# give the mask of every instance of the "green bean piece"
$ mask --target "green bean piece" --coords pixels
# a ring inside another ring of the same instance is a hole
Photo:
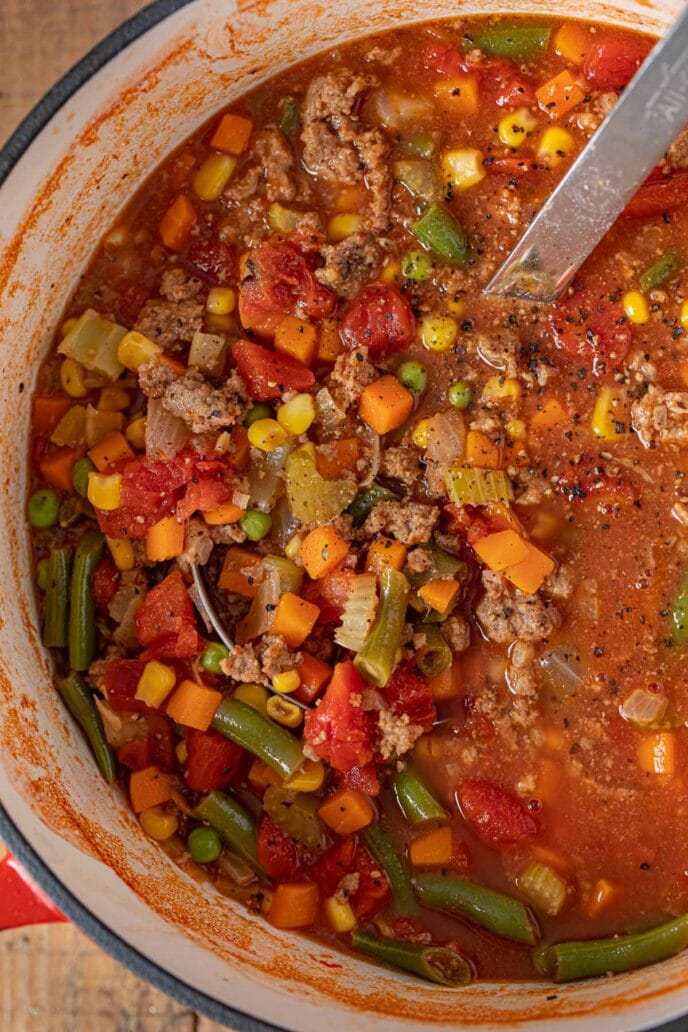
[[[116,781],[117,767],[115,757],[107,742],[101,716],[97,709],[93,696],[82,677],[77,672],[71,672],[68,676],[57,681],[57,686],[64,703],[87,737],[101,773],[106,781],[111,784]]]
[[[547,48],[551,33],[551,27],[544,25],[501,23],[483,30],[472,36],[472,45],[487,53],[497,56],[510,58],[518,60],[531,56]]]
[[[304,760],[302,749],[297,739],[284,728],[270,720],[256,709],[236,699],[225,698],[216,711],[212,724],[213,728],[262,760],[283,779],[290,777],[302,764]]]
[[[70,666],[73,670],[82,671],[87,670],[95,655],[96,637],[95,607],[92,592],[92,579],[103,549],[104,538],[102,534],[95,532],[88,532],[80,541],[76,550],[71,581],[71,590],[68,637]]]
[[[507,895],[451,874],[435,873],[420,873],[415,880],[417,895],[423,905],[442,910],[468,919],[501,937],[534,946],[539,938],[539,930],[528,908],[521,902]]]
[[[542,947],[535,952],[534,959],[537,970],[558,982],[562,982],[603,975],[610,972],[619,973],[633,970],[659,962],[677,954],[688,945],[688,913],[643,932],[598,940],[573,941]]]
[[[386,873],[390,883],[394,909],[400,916],[410,916],[416,913],[418,908],[408,867],[404,858],[392,841],[387,831],[378,823],[369,825],[363,833],[365,844]]]
[[[396,656],[402,640],[406,619],[409,585],[405,576],[401,572],[385,566],[380,576],[380,604],[374,623],[361,649],[354,659],[354,665],[359,673],[370,683],[379,688],[384,687],[391,678],[396,662]]]
[[[28,517],[30,525],[36,529],[46,529],[54,526],[58,521],[60,502],[60,495],[55,491],[47,488],[38,490],[31,495],[28,504]]]
[[[294,96],[285,96],[280,101],[278,107],[279,111],[278,126],[281,131],[286,134],[291,136],[298,132],[300,125],[300,110],[298,102]]]
[[[399,495],[374,481],[370,486],[360,490],[358,492],[346,511],[353,519],[354,528],[362,525],[378,501],[394,501],[399,500]]]
[[[189,835],[187,841],[187,848],[194,861],[202,864],[211,863],[218,859],[222,850],[222,841],[216,829],[208,826],[195,828]]]
[[[415,633],[424,637],[425,641],[417,650],[416,659],[417,667],[427,676],[435,676],[442,673],[452,665],[453,659],[453,654],[440,629],[435,623],[424,623],[415,625]]]
[[[219,642],[209,642],[201,656],[200,663],[204,670],[215,675],[219,675],[222,673],[221,664],[223,660],[229,657],[229,649],[223,644]]]
[[[640,285],[642,290],[647,293],[663,284],[674,277],[681,269],[684,263],[680,255],[674,253],[670,253],[662,256],[643,272],[640,278]]]
[[[97,470],[94,464],[88,457],[83,457],[75,462],[72,472],[72,483],[75,491],[80,497],[85,498],[87,494],[88,486],[88,474]]]
[[[415,772],[409,767],[395,775],[393,782],[393,787],[396,799],[407,820],[413,825],[432,820],[448,820],[448,815],[446,811],[427,788]]]
[[[468,408],[472,399],[472,390],[470,384],[465,381],[457,381],[448,387],[448,399],[451,405],[456,408],[462,410]]]
[[[68,641],[68,623],[71,567],[72,561],[72,549],[67,546],[57,546],[50,550],[48,561],[43,639],[45,646],[61,648],[66,646]]]
[[[412,227],[413,234],[431,253],[441,260],[451,265],[462,266],[468,261],[470,250],[466,234],[462,226],[448,209],[435,202]]]
[[[35,572],[36,580],[39,590],[45,593],[47,591],[49,574],[49,559],[45,557],[38,561]]]
[[[217,831],[224,843],[258,872],[263,873],[262,867],[258,859],[257,830],[254,818],[231,796],[217,790],[202,798],[192,813],[195,818],[206,822]]]
[[[401,940],[380,939],[356,930],[352,936],[352,947],[368,956],[442,986],[453,987],[467,985],[472,979],[473,973],[470,963],[457,952],[449,948],[415,943]]]
[[[430,559],[428,567],[421,573],[409,573],[408,578],[411,585],[416,589],[432,580],[452,577],[458,574],[460,582],[464,579],[468,571],[466,562],[446,552],[442,549],[434,545],[418,545],[418,549],[423,551]]]
[[[670,616],[672,628],[671,638],[673,646],[680,647],[688,645],[688,574],[685,574],[681,582],[678,593],[675,597],[670,610]]]

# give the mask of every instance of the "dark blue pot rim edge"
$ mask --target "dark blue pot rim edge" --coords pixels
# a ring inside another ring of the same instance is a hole
[[[219,1002],[187,984],[154,963],[116,934],[80,902],[43,861],[0,803],[0,830],[3,839],[31,877],[47,894],[64,914],[91,939],[135,975],[143,978],[188,1008],[228,1027],[232,1026],[240,1032],[289,1032],[283,1027],[269,1024]],[[90,78],[130,44],[193,0],[154,0],[149,5],[108,34],[52,86],[21,122],[0,150],[0,187],[36,138],[54,116]],[[647,1032],[686,1032],[685,1018],[679,1018],[655,1027]]]

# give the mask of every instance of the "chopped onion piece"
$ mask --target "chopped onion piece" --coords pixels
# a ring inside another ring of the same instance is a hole
[[[567,883],[554,869],[544,864],[531,863],[517,877],[516,884],[520,891],[524,893],[537,909],[544,914],[551,917],[556,916],[562,908],[566,899]]]
[[[652,726],[661,720],[664,716],[668,707],[668,699],[660,687],[656,685],[656,690],[645,688],[637,688],[624,700],[619,709],[621,716],[627,721],[637,726],[644,727]]]
[[[397,130],[410,126],[416,127],[416,123],[433,117],[435,110],[433,103],[427,98],[387,87],[376,90],[369,100],[372,110],[384,127],[390,130]]]
[[[281,474],[294,445],[289,441],[251,463],[251,467],[249,475],[249,497],[250,507],[268,513],[272,510],[284,486],[284,481]]]
[[[172,459],[182,450],[188,439],[190,433],[184,421],[168,412],[164,407],[160,399],[151,398],[148,402],[146,417],[146,455],[152,459]]]
[[[328,388],[321,388],[315,396],[316,420],[322,430],[322,435],[325,440],[338,434],[346,421],[346,412],[337,406]]]
[[[377,606],[376,575],[372,574],[361,574],[352,578],[352,586],[345,604],[340,625],[335,634],[336,643],[354,652],[360,651],[368,635],[376,616]]]
[[[265,576],[258,589],[257,593],[245,618],[236,625],[236,640],[238,644],[242,645],[261,636],[269,631],[280,596],[280,576],[278,570],[274,568],[268,568],[265,572]]]
[[[583,682],[582,662],[574,649],[564,644],[559,644],[541,655],[538,662],[547,682],[548,688],[561,698],[574,694]]]
[[[428,420],[427,433],[427,446],[424,453],[424,460],[426,464],[426,481],[429,493],[433,496],[441,496],[447,493],[445,477],[449,468],[454,464],[461,461],[464,455],[466,433],[462,414],[457,409],[437,414]]]

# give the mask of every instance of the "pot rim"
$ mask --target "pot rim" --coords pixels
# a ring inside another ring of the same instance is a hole
[[[42,859],[17,826],[4,806],[0,802],[0,835],[31,877],[69,919],[94,942],[136,976],[142,978],[186,1007],[239,1032],[289,1032],[288,1028],[271,1024],[224,1004],[173,975],[129,944],[79,901]],[[141,11],[129,18],[98,42],[51,87],[21,121],[0,149],[0,187],[37,137],[59,111],[96,73],[147,32],[195,0],[152,0]],[[685,1016],[649,1028],[648,1032],[685,1032]]]

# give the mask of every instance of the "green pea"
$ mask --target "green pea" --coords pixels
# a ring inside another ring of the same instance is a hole
[[[44,529],[54,526],[58,520],[60,504],[60,497],[57,492],[50,489],[40,489],[31,496],[28,505],[28,516],[31,526],[38,529]]]
[[[431,278],[433,273],[433,261],[431,256],[425,252],[420,250],[416,250],[408,253],[402,260],[402,274],[405,279],[420,283],[425,281]]]
[[[250,426],[257,421],[268,418],[272,418],[273,414],[271,407],[264,403],[260,403],[253,406],[249,411],[245,419],[245,425]]]
[[[472,398],[472,391],[470,385],[465,381],[457,381],[450,386],[448,390],[448,399],[451,405],[458,409],[465,409],[470,405]]]
[[[222,673],[221,666],[222,661],[229,657],[229,650],[224,644],[217,642],[209,642],[201,656],[200,662],[203,669],[212,674],[218,675]]]
[[[401,364],[397,370],[397,375],[400,381],[413,392],[419,394],[423,392],[427,385],[427,374],[425,368],[420,362],[414,361],[406,361]]]
[[[88,488],[88,474],[97,470],[90,458],[84,457],[75,462],[72,473],[72,482],[74,489],[79,496],[86,497]]]
[[[44,592],[47,590],[48,582],[48,572],[49,560],[46,558],[42,558],[38,563],[36,567],[36,578],[39,589]]]
[[[242,529],[250,541],[258,541],[265,537],[270,531],[272,526],[272,520],[270,515],[259,511],[248,509],[239,521]]]
[[[213,827],[198,827],[191,832],[187,840],[187,847],[192,859],[198,863],[209,863],[218,859],[222,850],[222,843],[218,833]]]

